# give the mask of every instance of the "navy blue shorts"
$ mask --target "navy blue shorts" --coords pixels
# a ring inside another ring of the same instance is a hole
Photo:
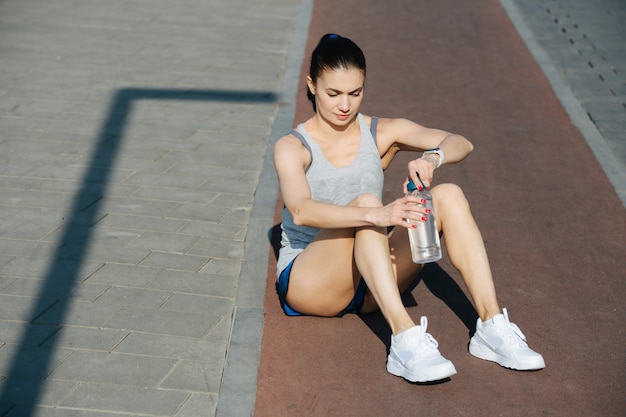
[[[281,273],[276,283],[276,288],[279,298],[281,307],[287,316],[302,316],[305,315],[293,309],[287,304],[286,299],[291,271],[295,258],[288,265]],[[367,290],[367,286],[363,278],[361,278],[354,297],[348,306],[336,316],[341,317],[348,313],[358,314],[361,310],[364,302],[365,295]]]

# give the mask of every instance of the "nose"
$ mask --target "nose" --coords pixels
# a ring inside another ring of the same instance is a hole
[[[350,106],[349,97],[348,97],[345,95],[343,95],[340,100],[338,105],[338,109],[343,112],[345,113],[349,111],[350,110]]]

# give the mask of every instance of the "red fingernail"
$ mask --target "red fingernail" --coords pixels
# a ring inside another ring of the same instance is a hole
[[[417,228],[417,225],[414,224],[410,226],[413,228]]]
[[[426,200],[424,199],[419,200],[421,201],[421,203],[425,204],[426,202]]]
[[[423,220],[421,221],[427,221],[427,218],[425,217],[420,218]]]
[[[425,213],[431,213],[431,210],[429,209],[424,210],[427,212]]]

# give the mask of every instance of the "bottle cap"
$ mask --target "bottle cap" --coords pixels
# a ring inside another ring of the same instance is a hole
[[[418,188],[415,184],[412,179],[409,179],[409,183],[407,184],[407,188],[408,192],[412,192],[413,191],[418,190]],[[424,190],[427,188],[425,186],[419,177],[419,174],[418,176],[418,181],[419,181],[423,191]]]

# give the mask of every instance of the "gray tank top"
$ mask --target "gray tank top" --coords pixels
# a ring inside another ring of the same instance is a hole
[[[375,134],[377,123],[377,118],[373,116],[370,129],[363,116],[358,113],[358,121],[360,129],[360,146],[356,157],[350,165],[342,168],[337,168],[328,162],[319,146],[306,131],[302,124],[298,125],[297,130],[291,131],[294,136],[298,137],[311,154],[311,162],[306,173],[313,200],[344,206],[359,195],[366,194],[374,194],[381,200],[384,178],[380,156],[376,146]],[[282,212],[282,224],[281,245],[277,267],[278,276],[287,266],[315,237],[320,229],[306,226],[296,226],[288,210],[284,208]]]

